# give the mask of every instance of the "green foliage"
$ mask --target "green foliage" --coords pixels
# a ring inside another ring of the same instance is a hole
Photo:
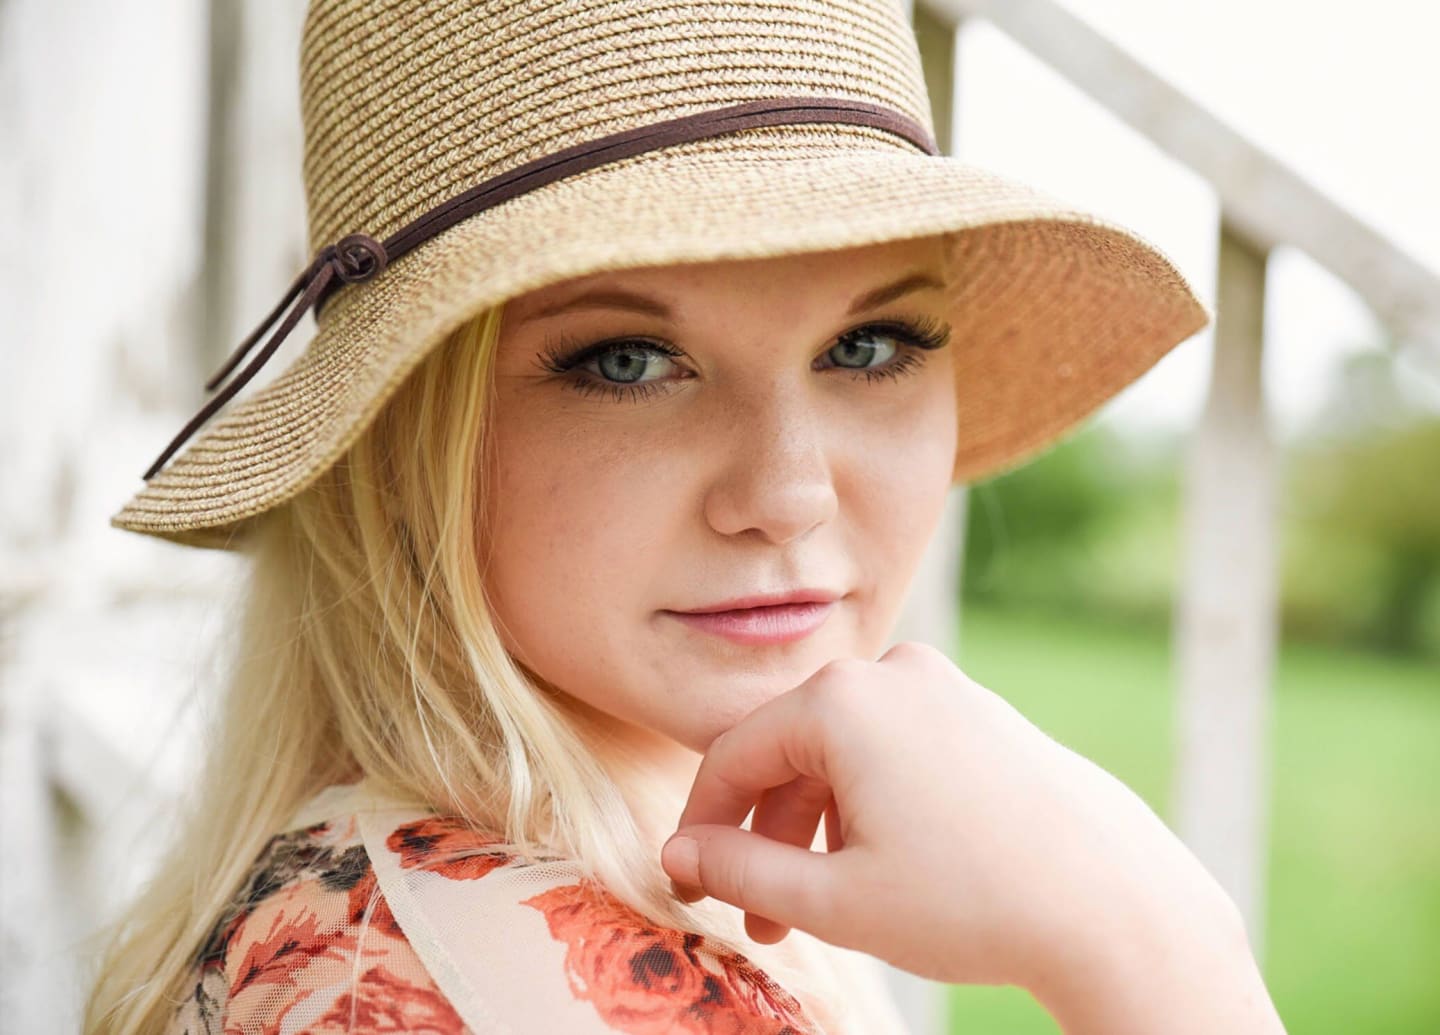
[[[1413,423],[1358,439],[1307,445],[1294,456],[1289,487],[1287,562],[1285,570],[1286,618],[1293,630],[1309,637],[1349,638],[1390,650],[1440,653],[1440,420]]]
[[[965,599],[995,605],[1081,608],[1120,620],[1157,624],[1167,621],[1174,585],[1178,528],[1176,520],[1177,469],[1175,442],[1162,440],[1142,444],[1143,450],[1094,425],[1028,465],[972,489],[968,506],[963,582]]]
[[[1285,636],[1440,657],[1440,419],[1392,411],[1390,425],[1344,425],[1344,433],[1304,439],[1283,457],[1278,514],[1281,619]],[[990,606],[1035,607],[1059,611],[1082,610],[1099,618],[1163,628],[1171,620],[1180,569],[1183,450],[1175,439],[1144,443],[1144,451],[1100,427],[1092,427],[1026,466],[972,489],[968,509],[963,590],[965,600]]]

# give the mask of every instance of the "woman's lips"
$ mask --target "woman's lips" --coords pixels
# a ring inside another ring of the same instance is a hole
[[[667,611],[663,612],[697,630],[719,636],[740,644],[763,645],[793,642],[810,634],[821,626],[835,606],[836,601],[799,603],[704,613]]]

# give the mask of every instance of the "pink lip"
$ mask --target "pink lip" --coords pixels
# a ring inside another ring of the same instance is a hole
[[[692,612],[670,611],[664,612],[695,629],[747,645],[766,645],[793,642],[811,634],[823,624],[835,606],[834,594],[816,592],[790,594],[780,600],[788,602],[741,606]]]

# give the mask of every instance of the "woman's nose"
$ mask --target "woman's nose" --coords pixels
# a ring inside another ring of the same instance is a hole
[[[835,516],[838,506],[823,418],[794,386],[769,393],[765,398],[728,407],[727,420],[721,422],[716,452],[723,458],[705,495],[706,521],[725,536],[752,533],[778,544],[794,540]]]

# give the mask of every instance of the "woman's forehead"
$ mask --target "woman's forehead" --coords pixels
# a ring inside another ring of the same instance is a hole
[[[945,280],[943,238],[927,237],[848,249],[749,259],[643,267],[601,272],[547,285],[511,300],[506,307],[511,326],[589,304],[618,301],[630,308],[662,318],[675,316],[672,308],[699,300],[784,294],[797,289],[858,302],[871,295],[878,299],[871,304],[882,304],[884,295],[898,296],[900,288],[941,287]]]

